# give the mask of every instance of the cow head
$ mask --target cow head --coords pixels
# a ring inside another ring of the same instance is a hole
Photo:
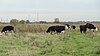
[[[96,26],[95,31],[98,31],[98,28]]]
[[[98,31],[98,29],[99,28],[95,27],[92,29],[94,33],[94,31]]]
[[[65,29],[69,29],[70,28],[66,25],[65,24]]]

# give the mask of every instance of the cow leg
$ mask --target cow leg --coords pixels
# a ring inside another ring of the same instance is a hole
[[[52,34],[52,30],[50,33]]]
[[[81,32],[82,34],[82,31]]]
[[[80,29],[81,34],[82,33],[82,29]]]
[[[49,32],[53,35],[53,31]]]
[[[7,31],[5,31],[4,34],[7,35]]]
[[[83,32],[86,34],[86,31]]]
[[[62,32],[57,32],[57,34],[60,34]]]

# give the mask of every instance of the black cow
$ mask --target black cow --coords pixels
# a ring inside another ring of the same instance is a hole
[[[5,32],[3,33],[5,33],[9,31],[14,31],[14,27],[12,26],[6,26],[2,29],[1,33]]]
[[[87,26],[85,25],[80,25],[80,30],[81,34],[82,32],[86,33],[87,30]]]
[[[85,34],[88,28],[89,29],[91,29],[89,30],[93,29],[93,33],[95,29],[97,32],[97,29],[94,25],[90,23],[86,23],[86,25],[80,25],[80,32],[82,33],[83,30]]]
[[[52,35],[52,32],[60,33],[66,29],[66,27],[64,26],[50,26],[46,32],[49,33],[51,32]]]
[[[71,28],[74,29],[77,27],[73,25],[72,24]]]

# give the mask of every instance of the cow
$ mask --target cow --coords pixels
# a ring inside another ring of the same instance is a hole
[[[12,31],[14,31],[14,27],[12,26],[7,26],[3,27],[3,28],[1,32],[2,33],[6,33]]]
[[[71,26],[68,24],[64,24],[69,28],[67,29],[71,29]]]
[[[94,30],[98,31],[97,30],[97,26],[96,28],[93,24],[89,23],[86,23],[87,28],[91,30],[92,28],[94,33]]]
[[[72,25],[71,28],[74,29],[77,27],[74,25]]]
[[[64,32],[65,29],[69,29],[68,28],[67,26],[62,26],[56,25],[58,26],[51,26],[48,28],[46,32],[49,33],[53,34],[51,33],[54,32],[59,33]]]
[[[97,32],[97,26],[96,28],[93,24],[89,23],[86,23],[86,25],[80,25],[80,30],[81,34],[82,32],[86,33],[87,29],[91,29],[89,30],[93,29],[93,33],[95,29]]]

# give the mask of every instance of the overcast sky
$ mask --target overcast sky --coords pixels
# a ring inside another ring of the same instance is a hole
[[[61,22],[62,21],[100,21],[100,15],[99,17],[100,11],[100,0],[0,0],[0,19],[1,19],[0,21],[8,21],[15,18],[18,19],[22,20],[21,19],[27,20],[28,18],[31,21],[38,21],[42,20],[49,21],[53,21],[55,17],[56,18],[59,18]],[[37,19],[37,15],[38,13],[38,17]]]

